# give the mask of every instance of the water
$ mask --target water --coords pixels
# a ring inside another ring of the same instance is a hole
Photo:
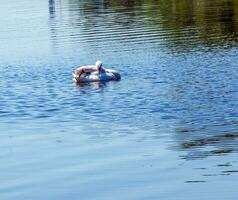
[[[0,173],[0,192],[1,200],[33,200],[124,199],[166,199],[170,200],[187,199],[222,199],[232,200],[238,197],[237,189],[238,161],[237,153],[238,135],[237,131],[238,125],[238,73],[237,62],[238,50],[237,46],[238,34],[238,0],[222,0],[208,1],[201,0],[185,1],[152,0],[148,1],[95,1],[57,0],[41,1],[33,0],[20,2],[14,1],[2,2],[0,10],[0,73],[0,156],[1,160]],[[121,82],[99,83],[78,87],[71,81],[71,74],[77,66],[94,63],[98,59],[102,60],[106,67],[111,67],[120,71],[122,78]]]

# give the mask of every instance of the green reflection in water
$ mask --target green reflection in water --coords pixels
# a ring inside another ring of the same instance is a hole
[[[112,22],[112,26],[119,23],[123,26],[130,27],[139,22],[143,26],[156,29],[154,30],[163,41],[165,46],[173,48],[174,46],[186,49],[192,49],[191,48],[203,45],[214,46],[227,44],[229,46],[233,46],[237,40],[238,36],[238,0],[216,0],[212,1],[196,0],[159,0],[137,1],[116,0],[108,1],[92,1],[94,0],[82,1],[70,0],[70,5],[74,7],[76,3],[81,8],[79,14],[83,17],[88,17],[89,13],[94,14],[100,13],[99,17],[103,17],[103,13],[109,10],[115,12],[111,14],[112,18],[106,18]],[[101,21],[95,18],[90,18],[90,23],[83,24],[88,28],[93,24],[98,25]],[[123,14],[127,20],[119,18],[115,13]]]

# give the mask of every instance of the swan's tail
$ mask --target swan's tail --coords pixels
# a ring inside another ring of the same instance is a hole
[[[112,69],[108,69],[107,71],[113,74],[116,80],[120,80],[121,79],[121,75],[116,71]]]
[[[121,75],[117,72],[112,72],[116,79],[116,80],[120,80],[121,79]]]

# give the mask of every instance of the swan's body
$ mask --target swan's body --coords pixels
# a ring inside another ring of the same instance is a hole
[[[85,83],[90,82],[107,81],[117,81],[121,79],[121,78],[120,74],[116,71],[112,69],[105,69],[105,72],[100,72],[99,74],[96,72],[86,73],[86,75],[78,77],[76,74],[73,74],[73,80],[77,83]]]

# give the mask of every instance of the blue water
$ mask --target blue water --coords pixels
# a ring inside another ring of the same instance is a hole
[[[0,200],[33,200],[124,199],[166,199],[170,200],[199,199],[233,200],[238,197],[237,188],[238,162],[237,151],[238,131],[238,88],[237,47],[238,29],[237,0],[207,2],[202,0],[175,2],[171,1],[84,1],[62,0],[51,1],[24,0],[20,2],[12,1],[2,3],[0,10],[0,137]],[[73,83],[71,75],[77,66],[95,63],[98,59],[102,60],[105,67],[117,69],[121,74],[122,80],[118,82],[95,83],[79,87]]]

